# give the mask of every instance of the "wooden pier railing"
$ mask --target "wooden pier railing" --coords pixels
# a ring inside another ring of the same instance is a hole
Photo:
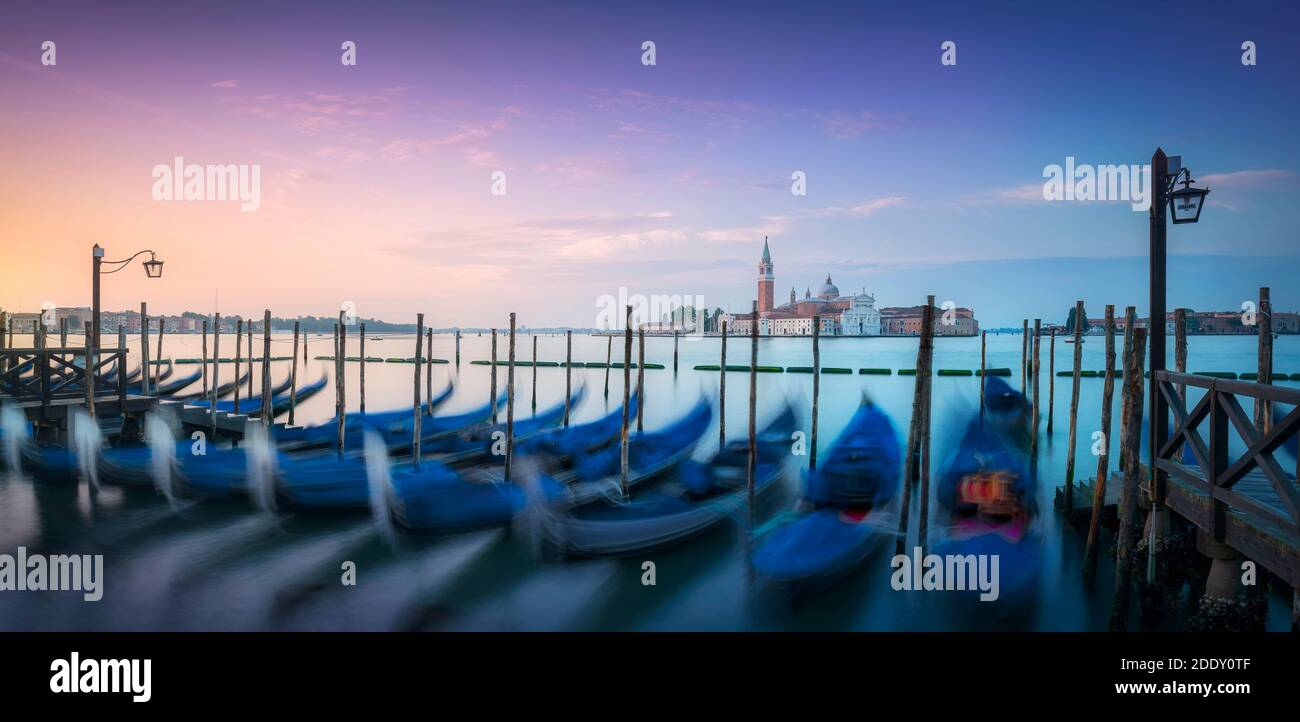
[[[0,349],[0,396],[18,402],[39,402],[45,406],[57,400],[84,398],[86,391],[88,350],[83,348],[47,348],[14,348]],[[125,396],[127,390],[126,375],[126,349],[109,348],[96,351],[98,357],[91,370],[96,396],[105,395]],[[116,371],[107,374],[106,369],[115,364]]]
[[[1296,469],[1286,469],[1273,454],[1300,432],[1300,389],[1166,371],[1157,371],[1153,380],[1168,403],[1174,424],[1170,438],[1156,453],[1157,473],[1153,474],[1152,496],[1218,540],[1266,566],[1294,586],[1300,583],[1300,491],[1297,487]],[[1263,413],[1261,429],[1244,407],[1241,399],[1250,399],[1269,410],[1275,404],[1292,405],[1291,410],[1274,423],[1270,413]],[[1189,411],[1180,390],[1195,387],[1206,392]],[[1234,456],[1230,433],[1234,431],[1245,451]],[[1184,448],[1190,448],[1191,459],[1187,458]]]

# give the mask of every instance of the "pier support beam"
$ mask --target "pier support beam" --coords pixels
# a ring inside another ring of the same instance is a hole
[[[1199,602],[1198,608],[1191,621],[1192,628],[1198,631],[1263,631],[1267,606],[1266,595],[1245,595],[1243,559],[1237,551],[1224,543],[1215,541],[1212,535],[1199,529],[1196,536],[1196,549],[1211,560],[1204,593]],[[1255,579],[1257,584],[1263,582],[1264,569],[1257,566]]]

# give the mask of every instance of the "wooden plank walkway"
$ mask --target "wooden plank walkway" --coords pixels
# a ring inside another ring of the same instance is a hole
[[[1229,507],[1225,516],[1225,542],[1244,555],[1257,561],[1281,577],[1294,588],[1300,587],[1300,529],[1288,520],[1286,509],[1277,493],[1263,473],[1257,470],[1249,473],[1232,488],[1261,508],[1247,511],[1234,506]],[[1169,507],[1206,532],[1211,532],[1214,512],[1209,493],[1202,484],[1196,484],[1170,473],[1167,486],[1167,500]],[[1295,484],[1295,479],[1291,476],[1290,483]]]

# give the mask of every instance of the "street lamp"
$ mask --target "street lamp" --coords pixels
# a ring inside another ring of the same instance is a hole
[[[155,252],[151,250],[142,250],[123,260],[115,261],[104,260],[104,249],[98,244],[94,244],[92,251],[92,265],[93,269],[92,278],[92,327],[93,339],[92,348],[98,350],[100,346],[100,321],[101,317],[100,298],[100,275],[114,273],[122,270],[138,257],[146,253],[150,254],[150,260],[143,262],[144,269],[148,278],[160,278],[162,273],[163,261],[157,260]],[[104,265],[115,266],[112,270],[101,270]]]
[[[1199,219],[1205,197],[1210,192],[1208,188],[1204,189],[1190,187],[1194,182],[1188,169],[1183,168],[1170,178],[1170,187],[1177,183],[1181,175],[1183,188],[1171,191],[1169,201],[1172,217],[1173,224],[1196,223]]]
[[[1190,170],[1183,167],[1180,156],[1169,157],[1158,147],[1151,160],[1153,198],[1149,210],[1150,232],[1150,257],[1149,280],[1150,300],[1148,337],[1149,343],[1150,375],[1148,406],[1151,412],[1149,421],[1151,493],[1153,513],[1148,552],[1148,582],[1154,582],[1155,562],[1155,542],[1164,532],[1163,517],[1159,512],[1165,505],[1166,474],[1157,468],[1157,456],[1169,437],[1167,399],[1160,393],[1157,372],[1165,370],[1166,312],[1166,232],[1165,209],[1167,203],[1175,224],[1197,223],[1208,189],[1194,188]],[[1181,178],[1183,187],[1175,190],[1174,186]]]

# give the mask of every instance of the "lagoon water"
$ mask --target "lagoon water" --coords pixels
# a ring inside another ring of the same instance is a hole
[[[539,559],[512,529],[492,529],[442,537],[384,536],[366,513],[267,515],[245,501],[184,502],[175,509],[150,490],[108,488],[93,495],[84,484],[55,485],[9,474],[0,477],[0,554],[24,545],[31,552],[104,555],[104,597],[88,603],[77,592],[0,592],[0,629],[187,630],[961,630],[989,629],[1070,630],[1105,629],[1114,569],[1103,555],[1096,586],[1085,590],[1078,571],[1084,540],[1047,511],[1045,565],[1033,605],[1011,612],[994,602],[971,609],[943,593],[893,591],[889,585],[891,547],[830,588],[793,599],[755,587],[747,563],[748,536],[741,518],[684,544],[633,559],[584,561]],[[854,368],[854,375],[821,375],[819,446],[828,447],[865,392],[886,410],[904,442],[914,379],[895,372],[915,365],[917,342],[914,338],[825,338],[821,346],[821,365]],[[672,371],[673,338],[647,337],[645,359],[667,367],[645,370],[645,424],[652,429],[671,422],[704,393],[716,400],[719,372],[692,371],[694,364],[718,364],[719,339],[682,338],[678,373]],[[939,473],[966,422],[979,407],[978,377],[935,377],[933,388],[934,476]],[[1071,380],[1048,376],[1048,339],[1043,339],[1041,394],[1054,379],[1054,432],[1047,435],[1045,409],[1040,444],[1040,508],[1050,511],[1052,491],[1064,482]],[[434,365],[434,391],[454,379],[456,391],[440,414],[466,410],[487,402],[490,368],[468,362],[489,357],[490,336],[463,335],[461,365]],[[1255,371],[1256,337],[1192,336],[1189,341],[1190,371]],[[373,363],[365,366],[368,411],[410,407],[413,365]],[[787,401],[795,404],[807,429],[812,376],[782,373],[757,375],[759,424]],[[1102,378],[1081,380],[1076,478],[1087,479],[1095,474],[1092,433],[1099,428]],[[574,369],[574,380],[586,384],[587,396],[574,412],[574,422],[596,418],[622,402],[622,369],[609,371],[609,398],[604,397],[605,370]],[[759,341],[760,365],[811,366],[811,344],[808,338],[766,338]],[[979,369],[980,338],[941,338],[936,341],[934,368]],[[747,425],[748,375],[729,373],[725,414],[730,438],[740,438]],[[987,366],[1012,368],[1011,386],[1019,389],[1020,335],[989,335]],[[565,368],[536,368],[536,406],[544,408],[563,400]],[[364,353],[373,358],[413,356],[413,335],[370,335]],[[808,457],[793,456],[783,489],[760,511],[763,520],[790,506]],[[1300,337],[1283,336],[1276,341],[1274,369],[1300,374]],[[329,389],[298,407],[298,423],[319,423],[333,415],[334,394]],[[516,372],[516,419],[531,414],[534,369],[520,366]],[[604,362],[607,338],[574,335],[574,360]],[[167,335],[163,355],[175,358],[200,356],[199,335]],[[537,337],[539,360],[563,361],[566,339],[561,335]],[[1083,348],[1083,369],[1104,369],[1104,338],[1088,337]],[[1270,599],[1269,629],[1286,629],[1290,597],[1279,592]],[[729,364],[749,364],[750,339],[732,338],[727,348]],[[348,363],[348,409],[358,408],[360,364]],[[1073,346],[1057,338],[1055,370],[1072,369]],[[453,359],[453,336],[434,336],[434,357]],[[333,363],[310,360],[299,385],[325,374]],[[330,353],[331,337],[311,335],[308,357]],[[695,453],[706,457],[717,445],[716,418]],[[517,359],[532,359],[533,336],[519,336]],[[290,355],[290,336],[275,334],[272,355]],[[1111,451],[1116,461],[1120,388],[1117,382]],[[356,563],[356,586],[341,584],[345,560]],[[656,585],[642,585],[644,561],[655,563]],[[891,368],[891,376],[857,375],[861,367]],[[274,381],[288,373],[288,361],[271,365]],[[222,337],[222,356],[234,356],[233,336]],[[621,361],[623,338],[613,339],[613,361]],[[233,379],[233,365],[222,365],[222,379]],[[347,354],[360,353],[353,332]],[[1177,628],[1184,620],[1170,618],[1161,627]],[[500,359],[507,354],[504,334],[499,341]],[[136,359],[139,338],[128,339]],[[181,365],[177,376],[198,368]]]

